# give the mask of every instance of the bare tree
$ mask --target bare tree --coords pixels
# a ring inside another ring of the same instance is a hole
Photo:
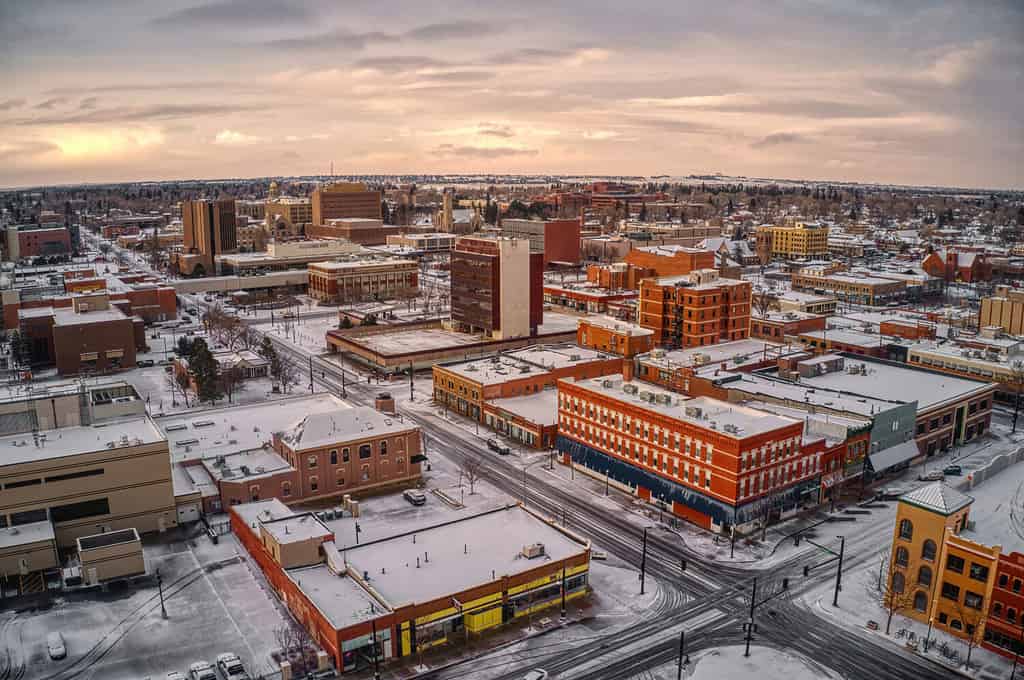
[[[967,656],[965,662],[969,670],[973,650],[981,641],[986,616],[982,607],[983,603],[983,598],[979,596],[978,608],[966,606],[966,592],[962,603],[959,598],[955,602],[955,608],[958,614],[968,646]]]
[[[909,609],[913,603],[913,593],[906,588],[906,577],[904,573],[896,568],[896,565],[890,555],[888,562],[887,576],[884,581],[880,582],[881,590],[881,603],[887,614],[887,619],[885,633],[889,635],[892,621],[895,614]],[[887,558],[883,557],[883,568]]]
[[[250,326],[243,323],[242,328],[238,336],[237,341],[240,348],[247,350],[254,350],[261,345],[261,338],[259,333]]]
[[[464,478],[469,485],[470,489],[470,495],[475,495],[475,483],[479,480],[482,463],[479,458],[467,458],[459,468],[460,474],[460,478]]]
[[[276,380],[280,383],[282,391],[286,393],[290,392],[292,386],[297,383],[299,374],[299,369],[293,360],[287,356],[279,356],[276,366],[275,376]]]
[[[190,380],[187,372],[183,371],[179,372],[173,364],[172,371],[165,376],[165,380],[170,390],[172,397],[172,407],[177,405],[177,397],[180,396],[186,408],[190,406],[189,400]]]
[[[224,395],[228,398],[229,404],[233,402],[233,395],[243,390],[245,386],[244,377],[241,370],[236,365],[222,369],[219,373],[219,378]]]
[[[759,317],[764,318],[770,310],[772,302],[772,297],[767,290],[762,288],[755,293],[752,298],[752,304]]]

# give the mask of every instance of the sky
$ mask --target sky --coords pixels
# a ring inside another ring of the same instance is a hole
[[[633,175],[731,174],[747,176],[995,188],[1024,188],[1024,2],[989,0],[926,2],[922,0],[739,0],[734,2],[553,0],[486,1],[352,0],[0,0],[0,186],[142,180],[303,175],[335,171],[340,174],[458,173],[527,173]]]

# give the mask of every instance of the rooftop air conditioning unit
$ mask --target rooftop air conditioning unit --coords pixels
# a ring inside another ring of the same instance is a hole
[[[521,554],[528,559],[532,559],[544,556],[545,554],[545,547],[543,543],[534,543],[523,547]]]
[[[628,394],[636,395],[638,391],[637,385],[628,383],[623,386],[623,391]]]
[[[611,380],[607,379],[606,379],[602,381],[602,387],[606,388],[611,388],[613,384]]]
[[[684,408],[684,412],[687,417],[700,418],[702,414],[702,408],[695,406],[687,406]]]

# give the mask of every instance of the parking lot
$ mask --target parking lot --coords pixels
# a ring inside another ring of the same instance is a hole
[[[162,541],[146,545],[147,568],[152,574],[159,567],[168,618],[162,618],[159,592],[155,579],[138,587],[66,595],[55,599],[50,608],[0,613],[0,677],[5,669],[4,657],[9,658],[12,678],[133,680],[165,678],[171,670],[187,674],[190,663],[203,660],[213,663],[220,652],[235,652],[252,674],[271,670],[268,654],[274,647],[274,630],[283,620],[274,601],[235,550],[241,550],[230,534],[214,547],[207,538]],[[48,657],[45,638],[50,631],[60,631],[66,642],[67,658],[55,661]]]

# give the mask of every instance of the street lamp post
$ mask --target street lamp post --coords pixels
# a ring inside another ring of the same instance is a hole
[[[677,676],[677,680],[681,680],[682,678],[683,667],[689,664],[689,658],[685,651],[685,630],[680,630],[680,643],[678,659]]]
[[[645,577],[647,553],[647,541],[648,527],[644,527],[643,534],[641,568],[641,573],[640,577],[641,583],[641,589],[640,593],[641,595],[645,594]]]
[[[168,615],[165,606],[164,598],[162,588],[162,577],[160,573],[159,569],[157,569],[156,574],[161,607],[161,614],[162,618],[167,619]]]
[[[833,606],[838,608],[838,596],[841,589],[841,580],[844,554],[845,540],[845,536],[838,536],[841,541],[840,549],[839,553],[834,594]]]

